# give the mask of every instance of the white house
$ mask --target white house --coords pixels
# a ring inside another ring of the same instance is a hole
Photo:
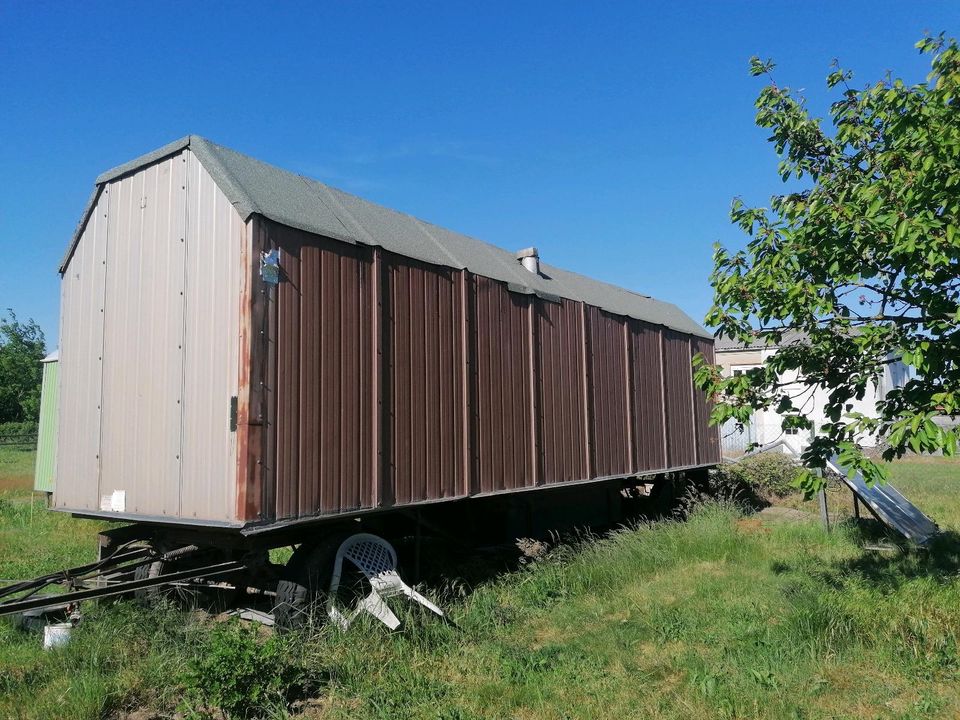
[[[722,442],[725,453],[743,452],[750,443],[768,444],[784,438],[798,450],[807,444],[809,434],[804,431],[782,431],[782,416],[773,409],[755,412],[752,420],[742,434],[735,431],[735,423],[730,423],[722,429]],[[720,365],[725,376],[731,376],[762,365],[766,359],[778,351],[782,347],[802,343],[806,337],[800,332],[787,332],[779,344],[769,346],[761,337],[752,345],[745,345],[722,336],[718,337],[715,342],[716,363]],[[852,400],[852,410],[870,415],[876,413],[876,405],[892,388],[904,386],[909,377],[909,368],[902,362],[896,359],[886,366],[883,377],[878,385],[871,384],[862,400]],[[824,410],[828,394],[821,389],[806,389],[798,382],[795,386],[788,385],[785,389],[795,396],[794,404],[802,408],[817,428],[827,420]],[[873,436],[860,437],[861,444],[868,447],[876,445],[877,439]],[[793,377],[782,376],[781,382],[790,382],[796,380],[796,372]]]

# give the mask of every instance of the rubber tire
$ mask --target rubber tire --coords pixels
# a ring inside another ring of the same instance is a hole
[[[134,579],[138,580],[153,579],[163,574],[165,564],[161,559],[156,561],[136,567],[134,574]],[[152,602],[160,596],[160,586],[152,586],[135,590],[134,595],[135,599],[145,604]]]
[[[193,608],[201,605],[203,600],[202,591],[197,591],[190,593],[162,585],[156,585],[133,591],[136,600],[144,604],[150,604],[161,598],[168,598],[181,605]],[[186,562],[180,561],[167,562],[161,559],[137,567],[134,572],[134,580],[152,579],[169,572],[178,572],[183,570],[190,569],[191,558],[187,558]],[[229,559],[224,554],[222,560]]]
[[[290,630],[304,626],[306,619],[306,615],[310,602],[310,596],[307,588],[294,580],[281,579],[278,583],[276,589],[276,602],[273,612],[275,625],[281,630]]]
[[[313,614],[311,610],[322,605],[331,582],[336,552],[348,535],[338,534],[316,544],[302,544],[297,548],[285,567],[276,588],[276,602],[273,612],[275,624],[280,630],[291,630],[300,628],[306,625]]]

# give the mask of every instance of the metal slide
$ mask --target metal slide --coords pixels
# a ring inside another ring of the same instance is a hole
[[[838,459],[835,455],[828,463],[828,468],[837,473],[859,500],[866,504],[879,520],[917,545],[924,545],[939,532],[938,526],[890,484],[878,484],[868,487],[860,472],[848,476],[845,468],[840,465]]]

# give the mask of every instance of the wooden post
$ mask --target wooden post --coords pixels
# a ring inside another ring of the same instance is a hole
[[[830,523],[827,502],[826,487],[824,484],[818,493],[821,518],[823,522],[826,531],[830,533]],[[819,477],[823,478],[822,470],[818,469],[817,468],[816,473]]]
[[[860,502],[858,496],[855,492],[851,491],[853,496],[853,507],[854,517],[858,522],[861,518],[860,507]]]

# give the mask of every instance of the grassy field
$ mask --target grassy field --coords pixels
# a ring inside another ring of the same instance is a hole
[[[444,602],[457,623],[455,628],[418,615],[407,617],[406,631],[391,634],[363,622],[344,635],[325,627],[299,635],[279,636],[162,607],[147,612],[129,602],[90,610],[69,647],[44,654],[38,637],[0,623],[0,717],[75,718],[124,717],[129,710],[147,708],[166,718],[179,708],[186,717],[201,717],[211,702],[261,717],[362,718],[846,718],[952,718],[960,716],[960,544],[954,531],[960,530],[960,463],[933,458],[899,463],[892,472],[895,484],[948,531],[933,549],[919,553],[863,551],[861,530],[843,522],[827,536],[816,521],[766,522],[725,505],[705,505],[686,522],[662,522],[624,530],[609,537],[557,548],[542,560],[469,589],[447,588]],[[24,490],[8,490],[0,504],[0,575],[49,569],[52,558],[75,559],[91,553],[95,524],[68,521],[24,502]]]
[[[19,493],[28,492],[33,483],[35,452],[31,449],[15,446],[0,446],[0,492],[8,492]]]
[[[31,450],[0,446],[0,579],[18,579],[55,571],[69,565],[78,565],[95,557],[95,537],[100,528],[105,527],[104,523],[75,520],[64,514],[47,512],[37,497],[31,495],[33,480],[35,453]]]

